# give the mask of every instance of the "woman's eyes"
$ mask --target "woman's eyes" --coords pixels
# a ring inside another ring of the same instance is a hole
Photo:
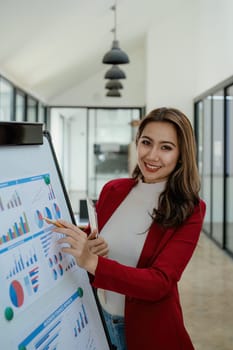
[[[150,141],[146,140],[142,140],[141,143],[145,145],[147,145],[151,144]]]
[[[161,150],[165,150],[168,151],[174,149],[169,145],[162,145],[160,146]],[[153,144],[148,140],[141,140],[141,143],[144,145],[149,146]]]
[[[166,150],[172,150],[172,147],[168,145],[163,145],[161,148],[161,149]]]

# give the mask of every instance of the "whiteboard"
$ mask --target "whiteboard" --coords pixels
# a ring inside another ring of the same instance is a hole
[[[1,166],[0,179],[0,282],[1,288],[0,311],[0,330],[1,348],[8,350],[26,350],[30,349],[41,350],[110,350],[108,338],[98,307],[97,302],[86,271],[78,267],[73,257],[60,251],[59,245],[55,243],[59,238],[59,234],[52,232],[52,225],[42,220],[42,216],[46,216],[52,219],[62,218],[69,221],[74,221],[71,209],[55,158],[49,134],[43,134],[43,144],[17,145],[0,145],[0,162]]]

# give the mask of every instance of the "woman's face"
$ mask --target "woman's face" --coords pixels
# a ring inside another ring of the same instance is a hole
[[[138,165],[144,178],[144,182],[149,183],[154,183],[164,181],[166,180],[175,168],[178,161],[180,152],[179,148],[178,143],[177,133],[174,125],[168,122],[149,122],[145,127],[138,141],[137,147],[137,151]]]

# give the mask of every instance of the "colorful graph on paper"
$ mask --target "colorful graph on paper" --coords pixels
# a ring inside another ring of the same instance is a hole
[[[62,217],[62,210],[58,201],[52,185],[52,180],[49,173],[18,179],[0,183],[0,220],[5,223],[0,226],[0,263],[4,261],[2,272],[3,278],[7,281],[4,300],[6,304],[11,304],[17,308],[18,312],[22,311],[56,284],[61,281],[65,274],[77,268],[73,257],[61,254],[60,248],[56,243],[58,236],[52,232],[52,225],[47,224],[43,218],[57,219]],[[4,220],[1,220],[1,216],[4,216]]]

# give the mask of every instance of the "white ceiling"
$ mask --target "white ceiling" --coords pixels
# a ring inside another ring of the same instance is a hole
[[[103,69],[102,58],[105,52],[110,49],[113,38],[111,30],[114,26],[114,12],[110,9],[116,0],[0,0],[0,73],[28,91],[47,101],[61,92],[61,87],[64,91],[89,78],[97,72]],[[172,0],[117,0],[117,38],[120,43],[120,47],[129,54],[143,43],[146,31],[158,13],[158,5]]]

